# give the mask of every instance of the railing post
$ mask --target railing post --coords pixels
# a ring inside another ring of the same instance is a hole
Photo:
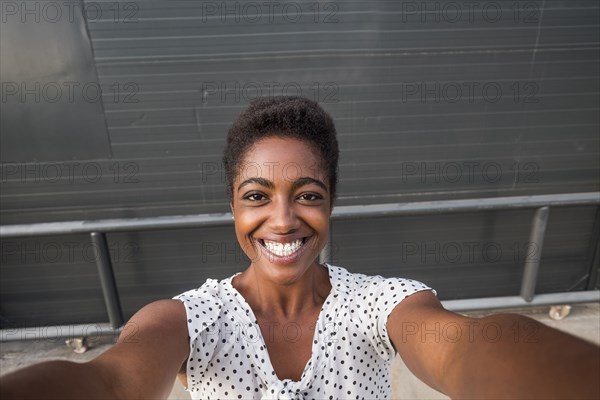
[[[520,295],[525,301],[530,302],[533,300],[539,267],[541,259],[542,250],[549,212],[549,207],[545,206],[537,209],[534,214],[528,245],[526,251],[524,269],[521,285]],[[529,246],[533,246],[533,253],[529,255]]]
[[[93,245],[104,298],[111,325],[113,329],[117,329],[123,325],[124,321],[117,288],[110,256],[105,234],[101,232],[93,232],[90,234]]]

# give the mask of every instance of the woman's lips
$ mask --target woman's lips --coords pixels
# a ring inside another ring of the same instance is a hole
[[[259,239],[257,240],[262,249],[262,253],[267,257],[269,261],[278,264],[289,264],[295,262],[304,252],[308,248],[307,244],[309,237],[305,237],[285,242],[273,241],[266,239]]]

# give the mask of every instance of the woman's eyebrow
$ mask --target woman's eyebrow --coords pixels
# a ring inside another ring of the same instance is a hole
[[[292,190],[295,190],[303,186],[311,184],[314,184],[320,187],[327,192],[328,192],[328,190],[325,184],[321,181],[317,179],[309,177],[301,177],[297,179],[292,183]]]
[[[237,189],[238,193],[244,186],[251,184],[257,184],[263,186],[267,188],[272,189],[274,188],[274,184],[271,181],[264,178],[258,177],[255,177],[247,179],[239,184]]]

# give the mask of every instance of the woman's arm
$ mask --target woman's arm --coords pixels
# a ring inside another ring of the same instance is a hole
[[[87,398],[148,399],[165,398],[169,395],[178,372],[188,356],[189,347],[185,308],[179,300],[163,300],[148,305],[135,314],[127,324],[116,344],[97,358],[82,364],[65,361],[51,361],[38,364],[3,376],[0,380],[0,396],[2,400],[36,398],[78,399]]]
[[[420,292],[406,298],[394,309],[387,322],[388,333],[396,349],[412,372],[430,386],[454,398],[519,398],[579,398],[600,399],[600,347],[549,327],[529,318],[513,314],[500,314],[478,319],[465,317],[445,310],[432,292]]]

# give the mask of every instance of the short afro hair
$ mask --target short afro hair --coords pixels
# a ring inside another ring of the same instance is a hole
[[[263,139],[271,137],[287,137],[301,140],[312,146],[319,152],[322,164],[328,174],[328,181],[332,204],[336,193],[339,151],[335,128],[332,118],[316,102],[300,96],[278,96],[254,99],[235,121],[228,132],[223,158],[228,194],[231,201],[233,194],[233,183],[240,170],[244,157],[254,144]]]

